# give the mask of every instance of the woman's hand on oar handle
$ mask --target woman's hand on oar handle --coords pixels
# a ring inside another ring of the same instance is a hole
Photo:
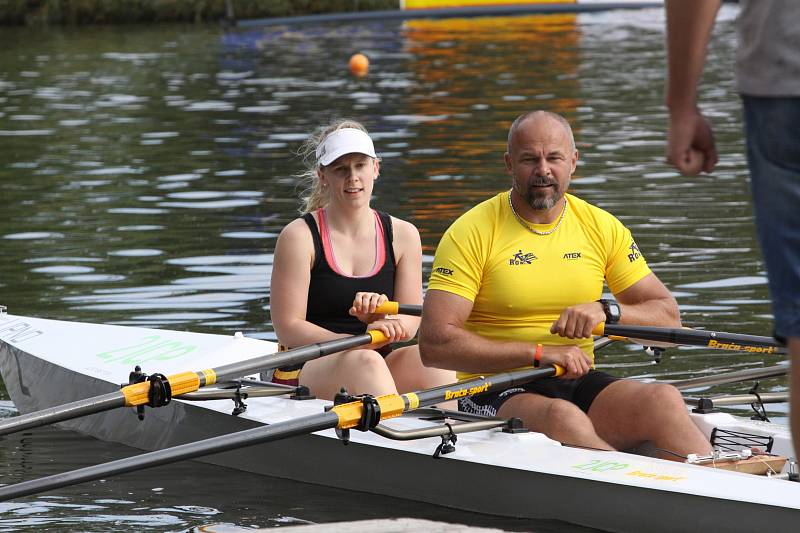
[[[372,342],[368,346],[369,348],[376,349],[381,347],[385,345],[390,342],[390,338],[386,335],[382,329],[373,328],[370,325],[365,333],[369,334],[372,338]]]
[[[384,318],[388,314],[396,314],[385,311],[383,307],[388,300],[387,295],[369,292],[357,292],[354,298],[353,304],[348,312],[362,322],[369,324]]]
[[[555,367],[557,372],[556,375],[567,379],[574,379],[584,375],[591,369],[591,360],[585,352],[575,345],[547,345],[542,347],[542,351],[540,361],[540,365],[551,365]]]
[[[373,336],[373,343],[368,346],[371,348],[376,349],[388,344],[396,342],[401,342],[409,340],[409,336],[407,331],[400,320],[386,318],[375,321],[369,324],[367,328],[367,333]],[[379,332],[380,336],[375,335]]]

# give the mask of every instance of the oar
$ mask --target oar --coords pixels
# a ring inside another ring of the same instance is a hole
[[[789,369],[788,364],[781,364],[772,366],[760,368],[753,368],[707,376],[700,376],[683,380],[668,382],[679,390],[683,390],[751,380],[758,379],[763,379],[786,375]]]
[[[388,338],[379,330],[371,330],[363,334],[300,347],[283,352],[271,354],[196,372],[190,371],[172,375],[166,377],[167,386],[160,382],[146,381],[126,386],[114,392],[50,408],[0,421],[0,436],[20,431],[105,411],[120,407],[132,407],[146,404],[155,407],[166,405],[170,398],[194,391],[222,380],[238,378],[256,372],[271,368],[300,364],[316,358],[364,345],[385,342]],[[151,385],[171,390],[161,402],[154,403],[150,398]]]
[[[593,334],[613,338],[633,340],[640,339],[651,342],[666,343],[676,345],[700,346],[710,348],[762,354],[776,354],[783,355],[788,354],[786,347],[771,337],[711,331],[686,328],[669,328],[601,323],[593,330]]]
[[[722,406],[741,405],[753,403],[760,403],[764,404],[771,403],[784,403],[789,401],[789,392],[764,392],[757,395],[752,393],[722,395],[703,397],[685,397],[684,400],[687,405],[695,405],[702,401],[711,403],[704,403],[702,407],[711,408],[715,406]]]
[[[20,483],[0,488],[0,501],[3,501],[110,476],[231,450],[331,428],[368,430],[374,428],[380,421],[399,416],[405,412],[439,403],[447,400],[507,389],[537,379],[561,375],[564,369],[551,366],[539,368],[530,368],[489,376],[401,395],[393,394],[335,405],[329,411],[296,419],[220,436],[140,455]]]
[[[640,339],[648,342],[681,345],[700,346],[712,348],[753,353],[780,354],[788,354],[786,347],[771,337],[690,329],[691,328],[663,328],[659,327],[612,324],[600,324],[593,331],[594,335],[607,337],[612,340],[636,340]],[[395,314],[403,314],[420,316],[422,312],[422,305],[402,304],[388,300],[376,308],[376,313]],[[599,349],[607,345],[596,340],[595,349]]]

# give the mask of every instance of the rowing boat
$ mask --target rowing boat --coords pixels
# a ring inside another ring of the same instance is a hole
[[[560,520],[611,531],[752,531],[766,526],[772,531],[794,531],[800,517],[800,484],[783,479],[787,475],[761,476],[670,461],[643,455],[568,447],[537,433],[518,431],[508,421],[444,418],[439,411],[415,411],[382,423],[371,432],[349,431],[349,445],[343,447],[340,434],[332,429],[203,457],[202,461],[259,474],[437,504],[458,509],[512,517]],[[276,344],[253,338],[49,320],[5,314],[0,315],[0,371],[12,400],[23,414],[119,390],[137,365],[145,371],[167,374],[242,361],[276,352]],[[224,383],[176,398],[162,408],[146,410],[141,422],[131,408],[115,409],[58,423],[59,427],[145,450],[156,450],[323,412],[331,402],[291,397],[290,393],[248,378],[235,383]],[[692,413],[693,421],[709,436],[747,434],[763,445],[771,440],[771,451],[777,455],[792,456],[791,440],[787,427],[715,413]]]

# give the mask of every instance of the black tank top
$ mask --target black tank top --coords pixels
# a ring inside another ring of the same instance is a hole
[[[367,277],[352,277],[340,274],[330,265],[326,256],[321,233],[313,216],[307,213],[303,218],[312,233],[315,253],[314,263],[311,269],[311,276],[307,304],[306,319],[310,322],[336,333],[359,334],[365,331],[366,325],[348,313],[357,292],[373,292],[386,295],[390,300],[394,300],[394,291],[396,264],[392,245],[393,235],[391,219],[388,214],[376,211],[383,235],[384,259],[383,264],[377,272]],[[376,257],[379,255],[376,249]]]

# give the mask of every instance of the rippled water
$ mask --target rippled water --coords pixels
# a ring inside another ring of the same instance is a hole
[[[381,180],[376,184],[375,205],[418,225],[424,245],[426,277],[438,238],[453,219],[474,204],[510,186],[501,162],[508,125],[520,112],[540,107],[563,113],[574,124],[581,160],[572,192],[614,213],[630,227],[653,268],[678,299],[686,326],[769,335],[771,319],[764,273],[753,231],[738,99],[733,91],[734,7],[724,6],[702,88],[704,105],[716,125],[722,159],[715,175],[684,179],[663,162],[665,136],[663,18],[660,9],[587,15],[400,21],[249,28],[225,34],[215,27],[174,26],[62,29],[4,29],[0,38],[0,246],[0,302],[14,314],[225,333],[236,331],[271,340],[268,285],[276,234],[296,215],[296,148],[311,128],[335,116],[351,116],[367,124],[383,159]],[[203,523],[279,525],[285,515],[315,522],[356,517],[340,510],[351,494],[269,480],[290,496],[312,492],[314,504],[286,513],[287,498],[267,507],[253,500],[252,516],[220,495],[201,478],[189,486],[175,481],[192,469],[229,479],[247,495],[266,481],[194,464],[108,481],[107,499],[76,488],[67,499],[45,498],[3,509],[0,527],[36,529],[41,523],[67,530],[180,530]],[[633,346],[608,349],[598,361],[618,375],[679,378],[763,364],[758,357],[692,349],[672,350],[658,366]],[[83,465],[86,446],[110,457],[117,449],[64,432],[42,429],[23,438],[29,457],[59,457],[57,470]],[[371,57],[371,72],[365,79],[352,78],[345,69],[348,57],[359,50]],[[21,443],[10,438],[0,443],[5,465],[16,464]],[[166,507],[148,495],[162,480],[173,487]],[[428,506],[404,503],[407,516],[434,516]],[[762,382],[762,390],[785,390],[784,379]],[[26,478],[46,471],[32,463]]]

